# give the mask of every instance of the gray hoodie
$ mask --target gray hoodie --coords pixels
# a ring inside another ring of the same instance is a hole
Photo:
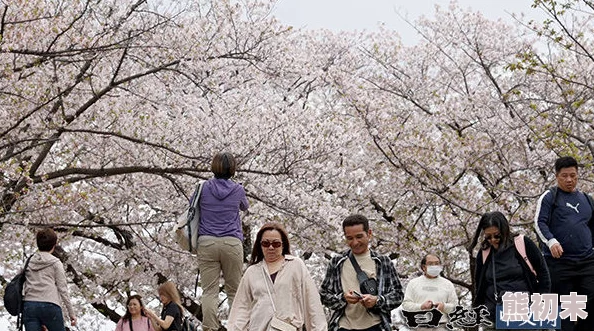
[[[48,252],[39,251],[34,254],[29,263],[26,273],[26,280],[24,284],[24,301],[45,302],[50,302],[62,307],[62,309],[66,308],[68,315],[72,320],[75,316],[70,300],[64,268],[60,260]]]

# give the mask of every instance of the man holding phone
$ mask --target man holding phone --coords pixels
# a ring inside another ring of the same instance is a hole
[[[328,266],[325,278],[322,284],[320,292],[322,303],[334,311],[328,325],[328,331],[348,331],[352,330],[385,331],[391,330],[391,311],[399,306],[403,299],[403,290],[392,261],[388,257],[380,255],[369,249],[369,243],[372,237],[368,219],[362,215],[354,214],[344,219],[342,226],[347,244],[350,248],[341,254],[332,258]]]

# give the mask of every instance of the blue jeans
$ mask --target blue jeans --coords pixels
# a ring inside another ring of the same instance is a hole
[[[23,308],[23,323],[26,331],[39,331],[42,329],[42,325],[45,325],[48,331],[65,331],[63,315],[61,307],[53,303],[32,301],[25,301]]]

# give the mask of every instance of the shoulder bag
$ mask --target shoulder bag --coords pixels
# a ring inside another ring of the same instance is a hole
[[[270,278],[265,269],[262,265],[262,270],[267,291],[270,298],[273,310],[273,316],[271,321],[269,325],[271,330],[288,331],[297,331],[297,328],[291,324],[281,319],[276,316],[276,309],[273,297],[272,297],[270,289],[269,280]]]
[[[349,258],[357,274],[357,277],[360,285],[360,289],[363,294],[368,294],[376,296],[378,295],[378,286],[376,278],[369,278],[365,272],[363,272],[351,251],[349,254]]]

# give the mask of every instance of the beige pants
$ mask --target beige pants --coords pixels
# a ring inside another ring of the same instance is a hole
[[[220,324],[217,316],[219,301],[219,292],[221,271],[225,282],[224,288],[227,295],[229,308],[231,307],[242,275],[243,267],[243,250],[242,243],[238,238],[232,237],[224,237],[202,236],[198,240],[198,263],[200,270],[200,281],[203,292],[202,296],[203,330],[207,331],[212,330],[219,330]]]

